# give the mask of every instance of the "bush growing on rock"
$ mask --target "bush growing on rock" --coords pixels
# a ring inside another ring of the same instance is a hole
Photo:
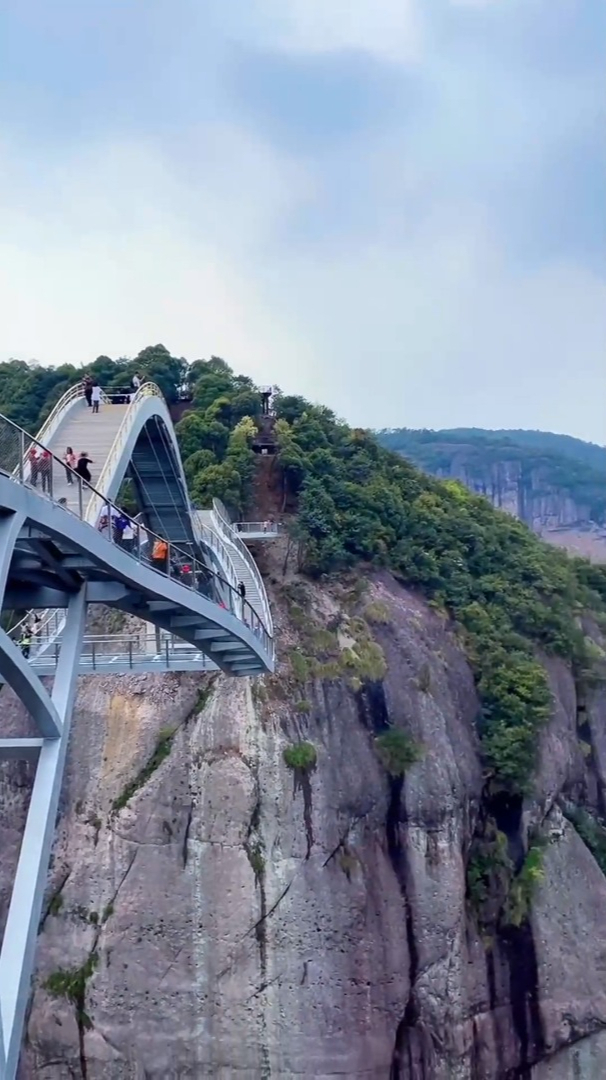
[[[394,728],[376,737],[375,742],[378,757],[386,771],[394,778],[403,776],[413,764],[419,761],[422,755],[422,751],[418,744],[404,731]]]
[[[315,747],[311,742],[302,741],[285,749],[283,755],[285,763],[289,768],[303,772],[310,772],[315,766],[317,762],[317,752]]]

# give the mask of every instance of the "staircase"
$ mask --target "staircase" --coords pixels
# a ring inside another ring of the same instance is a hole
[[[246,600],[264,624],[269,633],[273,633],[269,605],[262,580],[252,557],[235,531],[222,504],[215,498],[213,509],[196,510],[193,514],[194,521],[220,535],[227,549],[237,582],[242,582],[246,590]]]
[[[62,458],[69,445],[77,456],[84,450],[94,463],[90,467],[93,486],[97,486],[96,481],[100,475],[119,428],[128,408],[127,404],[114,404],[101,402],[99,414],[92,415],[92,411],[83,398],[71,407],[64,420],[46,442],[47,447],[58,457]],[[69,508],[77,512],[78,488],[76,484],[69,485],[66,472],[53,462],[52,493],[54,499],[65,498]],[[41,478],[38,476],[37,488],[41,491]]]

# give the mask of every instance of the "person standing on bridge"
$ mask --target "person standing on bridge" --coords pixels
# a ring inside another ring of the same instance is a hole
[[[160,538],[156,538],[153,545],[151,562],[153,567],[166,575],[168,571],[168,563],[169,551],[167,542]]]
[[[135,393],[140,389],[141,385],[141,379],[140,374],[136,373],[132,376],[131,384]]]
[[[99,407],[101,399],[101,389],[99,384],[96,380],[92,386],[91,392],[92,410],[93,414],[99,413]]]
[[[88,407],[91,407],[92,403],[92,393],[93,381],[90,374],[83,379],[83,386],[84,396]]]
[[[32,644],[32,637],[30,629],[26,626],[23,631],[18,643],[22,651],[24,658],[29,659],[30,651]]]
[[[76,467],[77,459],[72,447],[68,446],[63,458],[65,465],[66,476],[68,485],[73,485],[73,476],[72,474]]]
[[[52,484],[52,456],[50,451],[46,449],[42,451],[39,462],[39,470],[41,478],[42,488],[43,493],[48,492],[50,495]]]
[[[244,622],[244,616],[246,593],[246,588],[244,582],[240,580],[238,583],[237,589],[240,599],[240,617]]]
[[[88,483],[90,483],[92,479],[91,474],[88,466],[94,462],[90,459],[85,451],[81,451],[79,455],[75,470],[78,475]]]
[[[38,455],[38,449],[36,445],[32,445],[28,453],[28,459],[30,467],[30,481],[35,488],[37,484],[40,463]]]

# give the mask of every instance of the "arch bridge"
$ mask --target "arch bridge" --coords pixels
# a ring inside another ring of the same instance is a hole
[[[33,789],[0,952],[0,1080],[15,1080],[34,961],[34,952],[53,838],[78,675],[81,671],[180,670],[220,670],[236,678],[275,670],[272,617],[261,575],[241,536],[248,530],[235,528],[219,503],[205,511],[194,510],[189,499],[178,444],[166,403],[156,385],[147,383],[125,401],[103,393],[98,413],[88,406],[81,387],[72,388],[62,397],[35,439],[4,417],[0,417],[0,593],[3,611],[29,611],[12,634],[0,628],[0,680],[12,688],[30,714],[37,733],[32,738],[0,735],[0,760],[25,759],[36,765]],[[87,605],[103,604],[144,620],[149,629],[137,643],[86,634]],[[67,446],[91,459],[91,483],[66,467],[63,458]],[[132,482],[141,512],[132,520],[117,503],[124,480]],[[273,522],[247,531],[253,537],[277,535]],[[50,692],[41,681],[42,675],[53,675]]]

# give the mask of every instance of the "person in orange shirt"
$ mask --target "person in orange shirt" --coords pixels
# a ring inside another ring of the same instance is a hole
[[[168,561],[168,545],[166,541],[160,538],[156,538],[153,545],[152,552],[152,566],[156,569],[165,574],[167,573]]]

